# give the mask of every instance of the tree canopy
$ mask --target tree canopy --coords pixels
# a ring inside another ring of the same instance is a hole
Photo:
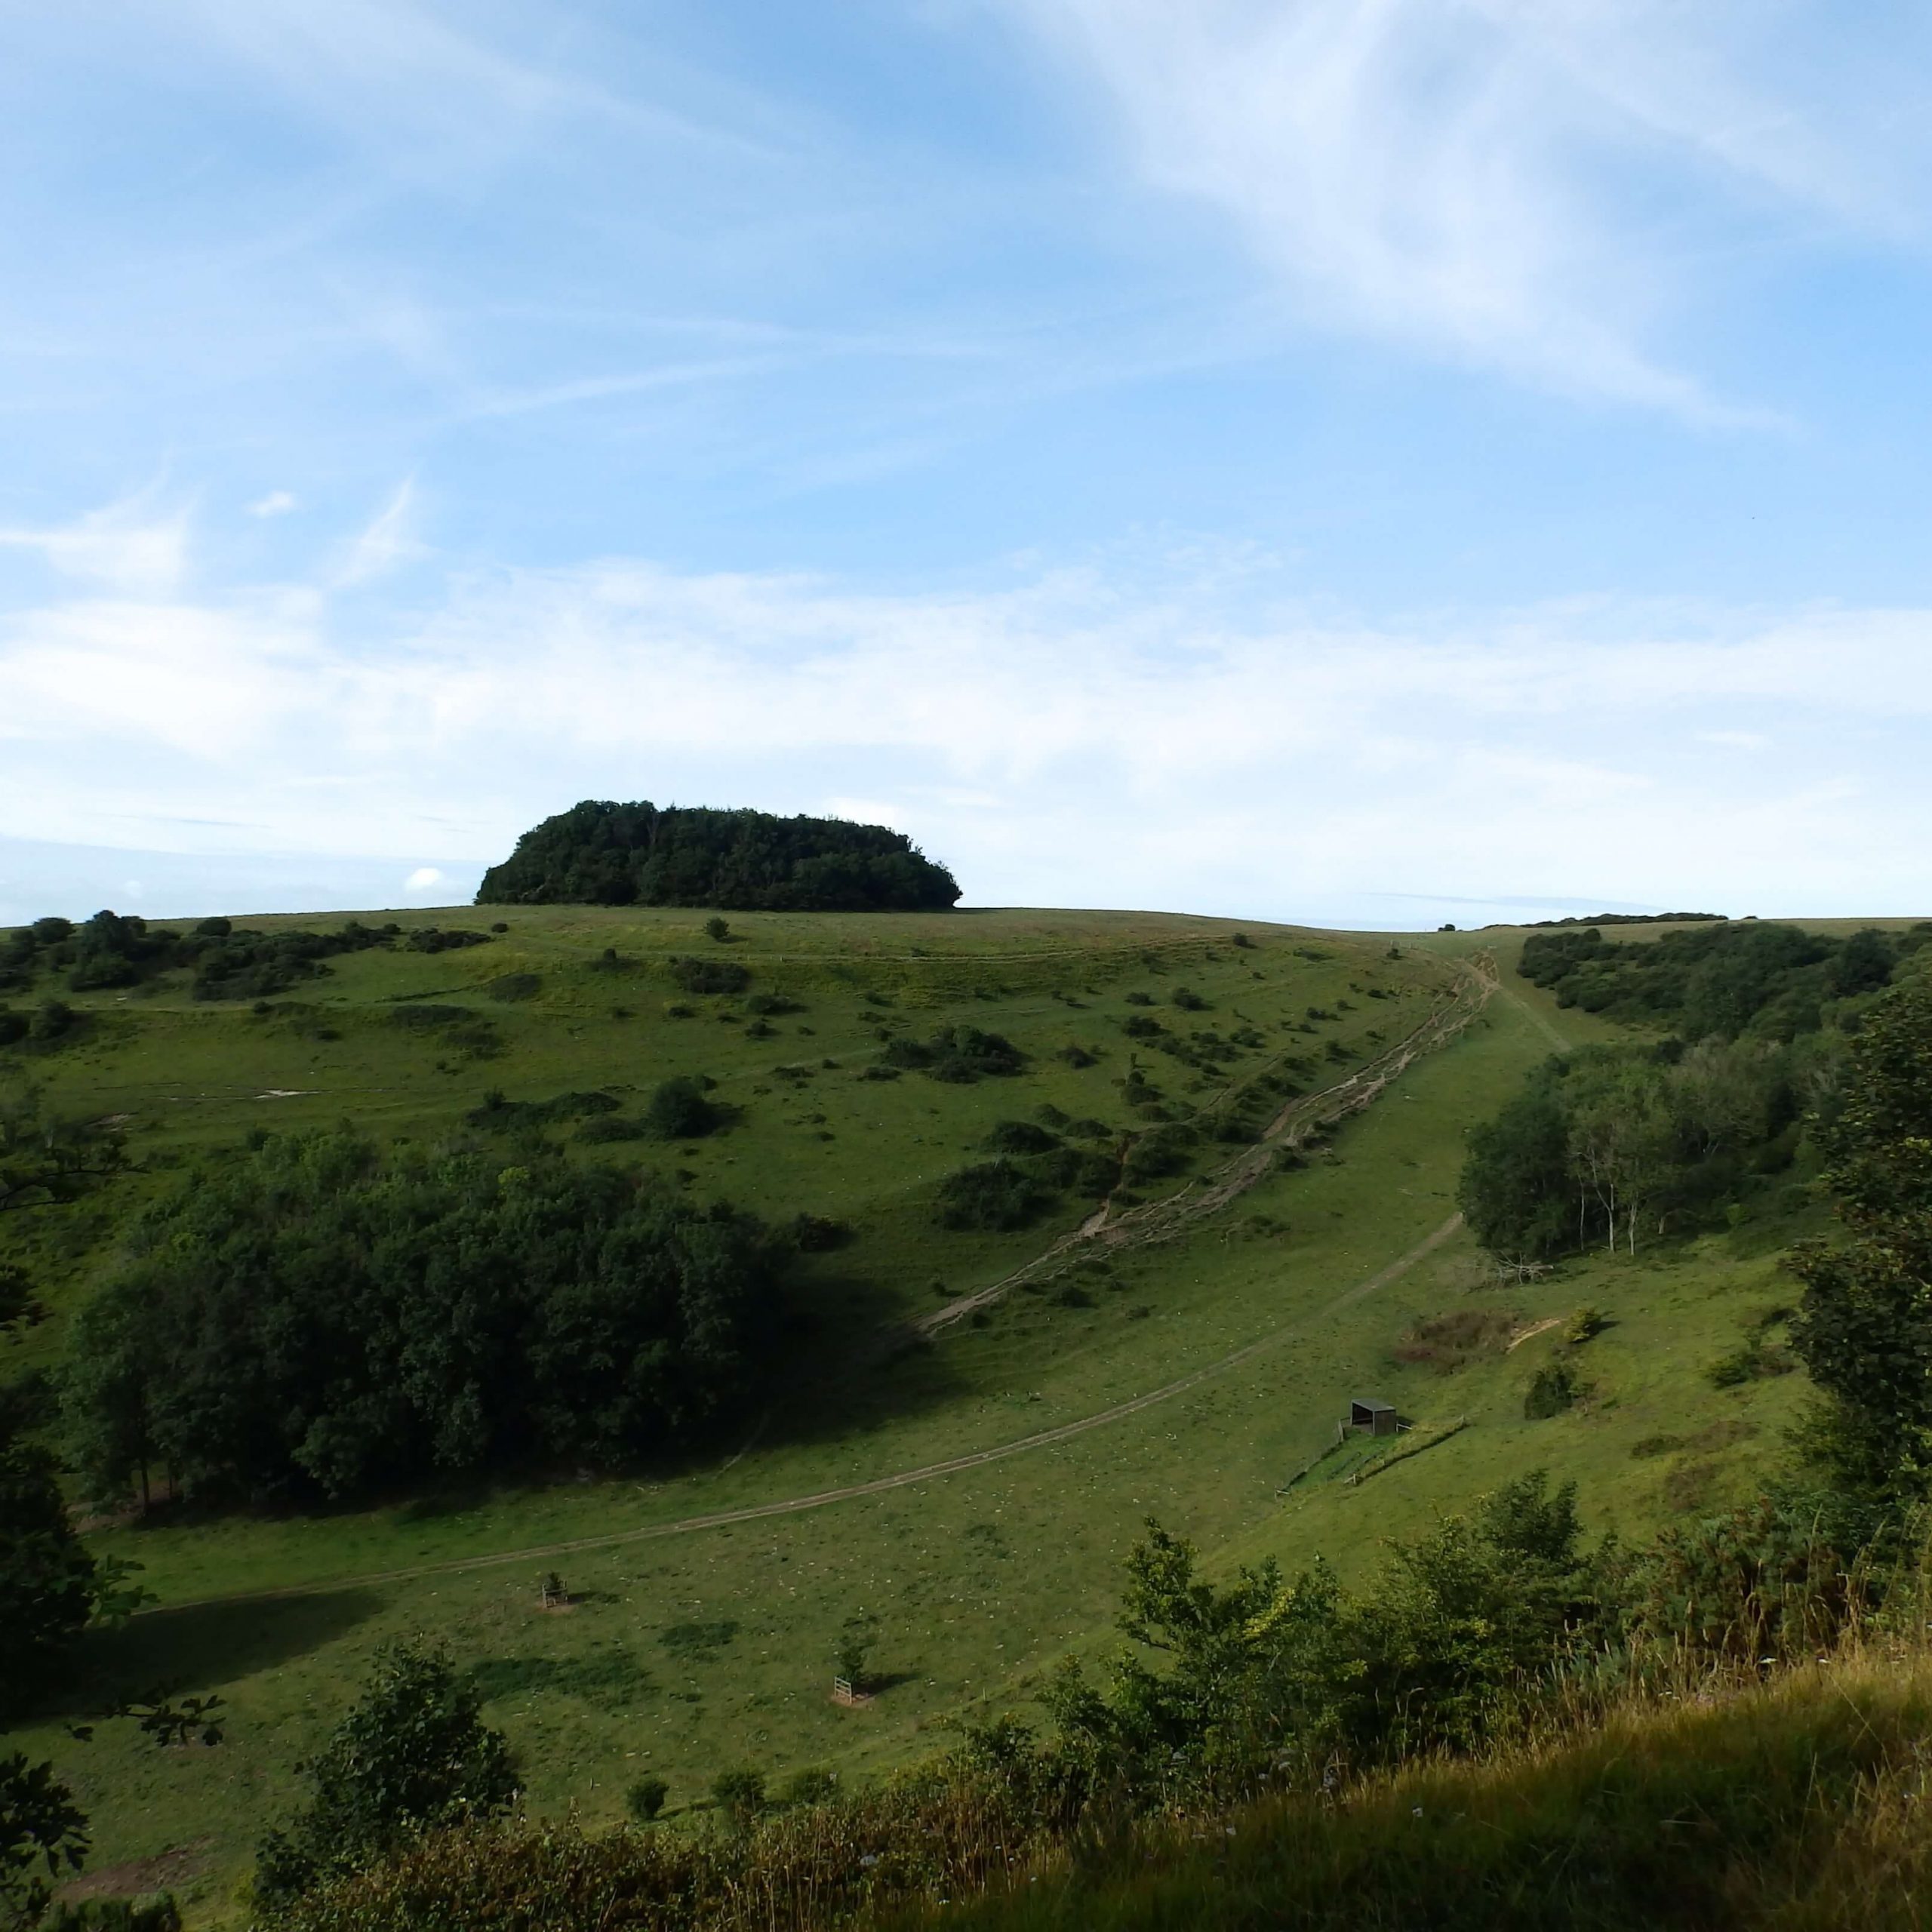
[[[1770,921],[1711,924],[1646,942],[1608,942],[1595,925],[1534,934],[1524,943],[1518,970],[1522,976],[1553,992],[1559,1002],[1628,1022],[1663,1023],[1690,1039],[1733,1038],[1747,1032],[1787,1040],[1820,1027],[1828,1003],[1866,996],[1886,986],[1898,964],[1932,941],[1932,924],[1896,934],[1869,928],[1841,937]]]
[[[155,1208],[134,1232],[128,1264],[77,1316],[67,1383],[75,1447],[97,1494],[125,1494],[158,1467],[190,1494],[346,1497],[387,1484],[541,1456],[614,1465],[658,1446],[689,1441],[749,1404],[779,1337],[780,1246],[752,1217],[654,1192],[614,1172],[534,1151],[517,1167],[478,1155],[383,1150],[347,1131],[270,1138],[254,1151],[208,1164]]]
[[[510,858],[485,873],[477,903],[580,903],[694,906],[735,910],[946,910],[958,899],[960,889],[948,870],[924,857],[905,835],[884,826],[804,816],[783,817],[750,810],[657,807],[650,802],[583,801],[522,834]]]

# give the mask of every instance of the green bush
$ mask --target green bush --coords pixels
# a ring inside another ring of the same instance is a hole
[[[750,970],[734,960],[715,958],[699,958],[686,956],[674,959],[670,964],[670,974],[683,990],[695,995],[731,995],[742,992],[751,982]]]
[[[1571,1408],[1586,1391],[1586,1386],[1569,1364],[1559,1361],[1540,1368],[1533,1378],[1524,1398],[1523,1413],[1526,1420],[1548,1420]]]
[[[320,1755],[304,1768],[310,1800],[287,1827],[267,1834],[260,1850],[256,1878],[257,1897],[271,1908],[292,1900],[323,1880],[356,1872],[427,1830],[506,1812],[518,1793],[515,1768],[506,1739],[481,1721],[478,1693],[441,1649],[397,1640],[380,1649],[365,1696],[340,1723]]]
[[[626,1806],[632,1819],[646,1824],[656,1820],[661,1813],[670,1790],[666,1780],[656,1774],[647,1774],[632,1783],[626,1792]]]
[[[660,1139],[692,1139],[707,1136],[722,1124],[722,1112],[708,1099],[704,1081],[689,1076],[677,1076],[658,1084],[641,1117],[647,1132]]]
[[[740,1767],[722,1771],[713,1780],[711,1789],[712,1800],[737,1830],[747,1832],[767,1807],[766,1780],[763,1774],[752,1767]]]
[[[1004,1232],[1028,1226],[1045,1204],[1043,1192],[1032,1177],[1009,1159],[1002,1158],[957,1171],[942,1183],[939,1192],[939,1216],[944,1225],[952,1229]]]

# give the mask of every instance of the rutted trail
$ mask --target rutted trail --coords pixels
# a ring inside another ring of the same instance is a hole
[[[1455,1234],[1463,1220],[1457,1213],[1383,1269],[1309,1312],[1230,1353],[1149,1392],[1090,1415],[1009,1442],[863,1481],[790,1497],[606,1533],[466,1558],[264,1590],[183,1600],[136,1613],[152,1617],[217,1604],[270,1601],[469,1572],[518,1562],[533,1562],[805,1512],[936,1479],[1062,1442],[1164,1403],[1223,1374],[1357,1303],[1400,1278]]]
[[[1311,1137],[1371,1106],[1396,1078],[1423,1055],[1449,1043],[1476,1017],[1500,988],[1492,963],[1484,955],[1475,960],[1452,961],[1460,982],[1453,996],[1395,1044],[1340,1082],[1290,1100],[1271,1120],[1260,1139],[1202,1180],[1189,1183],[1175,1193],[1116,1216],[1104,1204],[1041,1254],[992,1284],[950,1303],[912,1324],[918,1333],[931,1337],[1025,1283],[1053,1277],[1074,1264],[1090,1247],[1112,1251],[1169,1241],[1227,1205],[1267,1174],[1280,1150],[1296,1150]]]

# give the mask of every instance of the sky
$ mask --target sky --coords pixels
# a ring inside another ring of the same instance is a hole
[[[100,907],[155,915],[459,904],[525,826],[586,796],[835,814],[892,823],[955,870],[968,903],[1137,906],[1389,929],[1610,910],[1932,915],[1932,11],[1781,0],[0,0],[0,924]]]

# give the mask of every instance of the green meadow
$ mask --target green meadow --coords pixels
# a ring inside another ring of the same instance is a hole
[[[668,1778],[673,1814],[697,1804],[720,1770],[829,1768],[848,1781],[940,1746],[959,1718],[1023,1706],[1060,1657],[1106,1647],[1123,1553],[1149,1515],[1196,1539],[1216,1564],[1324,1555],[1349,1577],[1376,1564],[1383,1540],[1418,1531],[1531,1466],[1579,1481],[1592,1526],[1632,1531],[1746,1491],[1795,1407],[1801,1375],[1714,1381],[1715,1363],[1777,1335],[1791,1291],[1777,1256],[1817,1211],[1796,1182],[1724,1232],[1503,1281],[1453,1220],[1465,1138],[1558,1046],[1623,1036],[1514,977],[1520,934],[1349,935],[1150,915],[986,910],[930,915],[734,915],[721,942],[691,912],[482,907],[399,917],[404,924],[507,929],[462,951],[365,951],[269,1002],[198,1005],[178,983],[76,998],[87,1023],[63,1044],[5,1056],[60,1112],[122,1121],[136,1170],[78,1206],[11,1217],[3,1251],[50,1286],[53,1317],[8,1346],[11,1374],[58,1362],[67,1314],[113,1266],[126,1220],[200,1157],[270,1133],[352,1122],[383,1137],[494,1145],[485,1106],[595,1090],[632,1112],[668,1077],[707,1079],[727,1125],[693,1142],[578,1140],[568,1119],[545,1130],[573,1150],[782,1220],[809,1213],[848,1232],[798,1264],[797,1345],[768,1410],[737,1438],[616,1481],[567,1468],[318,1514],[153,1512],[90,1527],[95,1549],[138,1561],[154,1604],[122,1629],[89,1637],[84,1683],[10,1740],[55,1762],[94,1820],[91,1884],[111,1891],[168,1883],[200,1921],[233,1916],[256,1838],[296,1797],[294,1770],[349,1702],[380,1641],[405,1632],[441,1636],[477,1674],[540,1810],[611,1821],[641,1772]],[[1097,1204],[1069,1192],[1023,1229],[961,1232],[940,1224],[937,1190],[1002,1122],[1040,1121],[1044,1109],[1128,1146],[1183,1109],[1232,1123],[1174,1171],[1114,1195],[1106,1225],[955,1321],[937,1318],[1077,1233]],[[117,1724],[78,1743],[68,1730],[116,1697],[218,1693],[229,1718],[223,1743],[163,1751]],[[1163,1238],[1132,1238],[1134,1207],[1207,1192],[1294,1088],[1315,1127],[1214,1213],[1146,1221]],[[1026,1056],[1020,1073],[958,1084],[879,1069],[894,1045],[967,1024],[1005,1036]],[[1318,1096],[1460,1001],[1471,1017],[1345,1121],[1322,1129]],[[1567,1414],[1526,1421],[1524,1388],[1581,1306],[1604,1318],[1580,1355],[1588,1392]],[[850,1707],[829,1696],[839,1627],[858,1614],[877,1619],[876,1696]],[[1392,1401],[1412,1427],[1371,1460],[1359,1444],[1324,1456],[1355,1396]],[[691,995],[673,977],[679,958],[731,961],[749,976],[733,995]],[[571,1601],[545,1608],[540,1582],[555,1569]]]

